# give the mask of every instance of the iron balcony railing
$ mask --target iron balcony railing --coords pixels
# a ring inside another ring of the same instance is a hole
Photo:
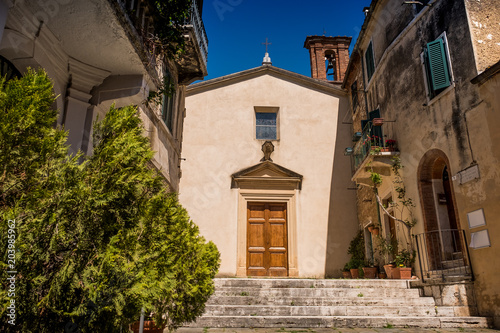
[[[186,24],[188,26],[192,26],[200,49],[203,60],[206,66],[207,61],[208,49],[208,40],[202,19],[198,9],[197,1],[193,0],[192,2],[190,18]]]
[[[418,264],[420,268],[420,274],[423,282],[429,280],[452,281],[466,279],[474,279],[467,243],[466,235],[464,230],[451,229],[431,231],[413,236],[418,256]]]
[[[116,0],[126,12],[130,21],[139,35],[146,36],[154,35],[154,24],[152,15],[150,13],[152,9],[152,5],[150,0]],[[204,64],[206,66],[208,51],[208,40],[202,19],[198,9],[197,0],[192,0],[192,3],[190,11],[190,16],[184,24],[186,28],[192,27],[199,47]]]
[[[357,170],[362,163],[373,148],[378,147],[385,147],[383,137],[379,136],[374,133],[374,128],[371,122],[367,122],[363,130],[361,137],[354,147],[353,152],[354,170]]]

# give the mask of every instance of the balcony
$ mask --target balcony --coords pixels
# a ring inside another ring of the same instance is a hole
[[[177,60],[179,75],[179,80],[181,84],[188,84],[196,80],[201,79],[207,75],[207,67],[208,41],[206,33],[199,9],[202,3],[197,2],[200,0],[193,0],[192,4],[190,17],[186,22],[185,27],[186,49],[184,54]]]
[[[175,59],[177,65],[179,78],[179,84],[188,84],[207,75],[207,65],[208,41],[203,22],[199,10],[202,4],[202,0],[192,0],[189,18],[184,23],[185,52]],[[122,23],[129,27],[129,34],[136,49],[143,58],[145,63],[154,63],[156,54],[155,47],[152,43],[147,43],[148,38],[155,34],[154,28],[153,1],[149,0],[108,0],[115,8],[121,19]],[[144,52],[146,48],[148,52]]]
[[[370,177],[370,171],[373,171],[383,175],[389,176],[391,172],[392,163],[392,157],[399,154],[395,145],[396,144],[395,140],[384,140],[380,127],[376,126],[375,127],[371,121],[366,124],[361,135],[355,135],[352,139],[357,141],[352,151],[353,173],[352,180],[358,183],[364,183],[371,184]]]

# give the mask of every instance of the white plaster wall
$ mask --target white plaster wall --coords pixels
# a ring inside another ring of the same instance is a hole
[[[218,245],[222,261],[219,275],[236,275],[237,195],[238,189],[231,189],[231,175],[240,170],[257,164],[262,157],[261,146],[264,141],[255,139],[254,106],[264,106],[279,107],[279,141],[273,141],[275,150],[271,157],[275,163],[303,175],[303,186],[297,197],[298,264],[300,277],[322,277],[325,273],[326,246],[334,150],[335,146],[339,98],[267,74],[244,81],[193,94],[188,93],[186,100],[186,113],[183,146],[183,157],[187,159],[182,164],[183,175],[181,179],[179,198],[204,236]],[[352,210],[353,220],[356,213]]]

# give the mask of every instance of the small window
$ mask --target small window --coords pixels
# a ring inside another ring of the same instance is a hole
[[[358,96],[357,85],[357,81],[355,81],[351,86],[351,92],[352,106],[353,112],[355,111],[358,105]]]
[[[256,138],[260,140],[277,140],[277,112],[256,112]]]
[[[429,99],[432,99],[438,95],[452,84],[452,78],[446,37],[445,35],[427,44],[422,55],[422,57]]]
[[[365,53],[365,58],[366,72],[368,80],[367,79],[368,83],[371,79],[375,71],[375,66],[373,48],[372,43],[371,41]]]
[[[174,107],[176,95],[175,82],[169,71],[166,68],[164,75],[165,92],[164,92],[162,100],[162,118],[167,127],[172,134],[173,126],[173,119]]]

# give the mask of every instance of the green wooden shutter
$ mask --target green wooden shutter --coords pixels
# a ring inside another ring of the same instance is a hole
[[[366,69],[368,78],[368,81],[370,81],[372,76],[375,70],[374,57],[373,52],[373,48],[372,43],[370,43],[366,51],[365,56]]]
[[[443,40],[441,38],[427,44],[429,69],[432,87],[433,91],[448,87],[451,84],[450,79],[449,71],[445,49]]]

